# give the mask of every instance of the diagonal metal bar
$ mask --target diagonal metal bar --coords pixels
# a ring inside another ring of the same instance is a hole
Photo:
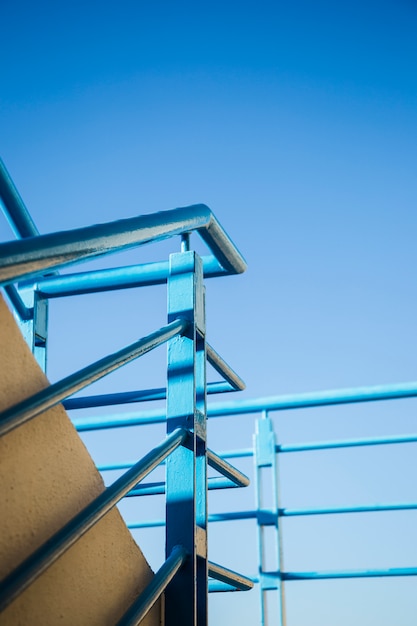
[[[249,478],[215,453],[208,449],[207,452],[207,462],[209,466],[216,470],[224,476],[230,479],[234,483],[240,487],[244,487],[249,486],[250,482]]]
[[[184,563],[187,557],[186,550],[181,546],[175,546],[170,555],[155,575],[153,579],[137,599],[116,626],[137,626],[144,618],[164,591],[167,586]]]
[[[230,383],[235,390],[245,390],[245,383],[223,359],[214,349],[214,348],[207,343],[206,346],[207,356],[207,360],[220,375],[223,376],[226,381]]]
[[[184,443],[188,435],[187,431],[183,429],[177,429],[162,442],[147,454],[132,468],[117,480],[39,548],[7,577],[0,586],[0,611],[4,610],[13,600],[31,584],[90,529],[124,497],[138,482],[142,480],[177,448]]]
[[[2,202],[5,214],[16,235],[22,238],[39,236],[39,232],[34,223],[9,174],[2,160],[0,158],[0,198]]]
[[[0,245],[0,285],[35,276],[51,268],[57,268],[76,262],[158,241],[187,232],[198,231],[222,267],[232,274],[244,272],[247,267],[244,259],[207,206],[200,204],[147,215],[66,231],[33,237],[19,241],[5,243]]]
[[[7,433],[55,405],[64,399],[122,366],[150,351],[175,336],[184,332],[188,326],[188,321],[178,319],[115,353],[104,358],[53,384],[0,414],[0,436]]]
[[[209,561],[208,564],[208,572],[209,576],[217,580],[230,585],[234,587],[238,590],[249,590],[253,588],[254,584],[251,579],[224,567]]]

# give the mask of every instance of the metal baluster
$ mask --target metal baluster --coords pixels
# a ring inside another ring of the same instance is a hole
[[[278,476],[276,445],[276,440],[272,422],[265,410],[261,418],[256,421],[256,432],[254,436],[255,484],[257,504],[257,520],[259,561],[259,585],[260,591],[261,625],[266,626],[270,623],[269,617],[268,600],[272,593],[278,608],[278,622],[273,622],[280,626],[285,626],[285,611],[283,587],[281,577],[282,566],[281,539],[279,521]],[[272,571],[267,569],[266,556],[271,554],[275,556],[275,562]],[[273,528],[273,536],[266,537],[266,527]],[[264,481],[268,474],[270,478],[269,484]],[[267,487],[269,493],[265,493]]]
[[[185,318],[190,322],[190,328],[185,335],[171,340],[168,346],[167,427],[167,434],[181,426],[190,430],[189,445],[175,451],[167,460],[166,473],[166,554],[167,558],[175,546],[182,545],[188,553],[188,560],[167,588],[165,596],[165,626],[207,626],[207,578],[208,574],[207,557],[207,470],[206,445],[206,364],[204,294],[202,262],[197,253],[188,251],[183,245],[183,252],[171,255],[168,283],[168,319]]]

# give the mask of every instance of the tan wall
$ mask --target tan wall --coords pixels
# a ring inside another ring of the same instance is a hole
[[[58,405],[0,439],[0,580],[105,488],[102,480],[81,440],[62,407]],[[152,572],[116,509],[112,511],[71,548],[0,615],[0,626],[108,626],[116,624],[127,608],[152,577]],[[3,410],[46,386],[47,380],[35,361],[4,301],[0,298],[0,410]],[[160,604],[158,603],[142,623],[151,626],[160,625]]]

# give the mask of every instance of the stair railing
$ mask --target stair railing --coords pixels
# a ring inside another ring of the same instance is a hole
[[[58,233],[39,235],[4,165],[0,162],[0,194],[5,212],[20,240],[0,244],[0,286],[4,287],[16,314],[22,323],[32,349],[42,366],[46,367],[47,327],[46,301],[52,297],[168,282],[168,324],[159,330],[51,385],[0,414],[0,434],[4,435],[60,402],[67,408],[166,398],[167,439],[130,469],[13,571],[0,585],[0,607],[5,608],[119,501],[130,492],[140,490],[139,482],[162,461],[166,460],[166,481],[155,486],[166,494],[166,560],[147,589],[127,612],[120,624],[138,624],[161,594],[165,592],[165,625],[207,626],[208,575],[232,589],[245,590],[254,586],[250,579],[207,560],[207,464],[217,470],[224,478],[210,480],[210,488],[240,487],[249,485],[249,479],[206,446],[207,394],[243,389],[244,383],[206,341],[204,277],[241,273],[247,265],[208,207],[199,205]],[[146,390],[76,399],[70,396],[130,361],[141,356],[165,342],[168,343],[167,389]],[[103,270],[63,276],[49,273],[69,264],[180,235],[182,252],[171,255],[169,261],[112,270]],[[203,259],[189,249],[191,231],[198,232],[213,254]],[[223,377],[225,382],[210,384],[206,383],[206,364],[208,360]]]

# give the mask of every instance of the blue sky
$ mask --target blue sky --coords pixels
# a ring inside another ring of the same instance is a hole
[[[242,276],[209,282],[207,289],[209,340],[247,381],[246,397],[415,380],[415,328],[417,106],[417,6],[410,0],[341,3],[327,2],[118,2],[31,3],[3,1],[2,10],[0,105],[1,155],[42,233],[200,202],[208,204],[248,260],[248,272]],[[52,303],[50,377],[54,380],[153,329],[166,320],[163,289],[135,295],[97,296]],[[415,500],[413,446],[341,455],[283,459],[283,505],[343,503],[341,489],[351,501]],[[374,519],[307,520],[284,528],[288,569],[417,565],[417,552],[411,514],[383,515],[377,532]],[[288,624],[414,624],[416,608],[411,592],[416,583],[410,580],[288,585]],[[296,441],[415,431],[413,402],[293,414],[274,417],[281,440]],[[163,355],[146,363],[162,363],[160,372],[154,375],[150,366],[133,366],[96,388],[109,390],[160,383],[164,376]],[[212,448],[250,444],[251,420],[212,425]],[[255,600],[235,595],[213,601],[213,624],[229,623],[233,611],[244,611],[250,625],[256,618]],[[85,439],[99,462],[138,454],[125,438],[116,450],[105,436]],[[157,258],[178,247],[176,242],[129,255],[127,262]],[[235,547],[227,564],[251,568]],[[225,542],[213,529],[213,550],[225,555]]]

